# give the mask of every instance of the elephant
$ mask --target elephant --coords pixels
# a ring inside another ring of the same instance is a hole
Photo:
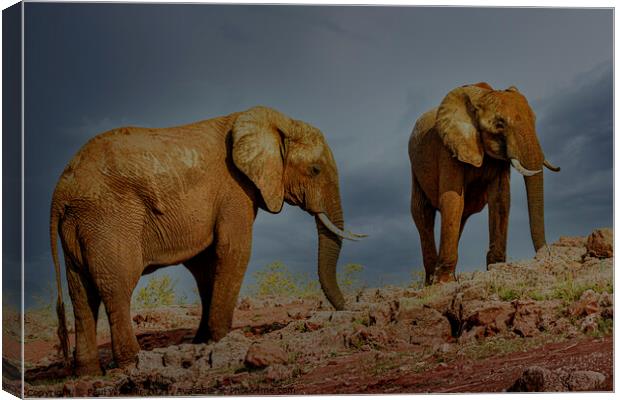
[[[439,106],[428,111],[418,118],[409,139],[408,148],[412,174],[411,213],[420,237],[426,285],[454,280],[458,256],[458,245],[465,223],[470,216],[481,211],[488,203],[489,221],[489,247],[486,258],[486,265],[505,261],[510,200],[510,166],[524,176],[527,197],[531,238],[536,251],[546,245],[544,219],[543,165],[554,172],[561,170],[547,161],[540,146],[535,127],[535,115],[526,98],[516,87],[512,86],[505,90],[495,90],[486,82],[456,87],[446,95]],[[441,215],[440,244],[437,252],[434,234],[435,215],[438,210]]]
[[[58,289],[57,312],[59,320],[58,333],[66,364],[70,362],[57,247],[59,235],[64,255],[69,292],[73,306],[75,321],[74,373],[78,375],[95,375],[103,373],[97,352],[96,329],[99,306],[103,302],[110,326],[114,362],[120,367],[133,363],[139,350],[130,315],[131,296],[141,276],[166,266],[181,264],[188,268],[197,283],[202,306],[201,320],[193,342],[218,341],[229,332],[237,299],[251,252],[253,224],[259,208],[274,214],[280,213],[284,202],[299,207],[315,217],[318,240],[318,276],[324,295],[336,310],[344,310],[345,300],[336,280],[336,266],[343,238],[356,240],[364,236],[344,230],[344,225],[336,163],[324,136],[319,129],[267,107],[258,106],[241,112],[171,128],[122,127],[99,134],[87,142],[70,161],[60,176],[53,195],[50,222],[51,247]]]

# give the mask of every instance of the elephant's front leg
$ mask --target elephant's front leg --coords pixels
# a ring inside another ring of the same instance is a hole
[[[446,282],[455,280],[454,273],[458,259],[458,243],[460,235],[461,222],[464,206],[463,191],[449,190],[441,194],[439,200],[439,208],[441,215],[441,226],[440,245],[437,264],[433,276],[433,283]]]
[[[508,167],[501,171],[498,178],[489,184],[488,191],[489,225],[489,240],[490,242],[486,260],[487,267],[491,264],[501,262],[505,262],[506,257],[507,234],[510,203],[510,170]]]
[[[215,254],[215,246],[211,246],[184,264],[190,270],[196,281],[202,305],[202,312],[199,327],[192,343],[207,343],[210,337],[208,321],[212,295],[216,261]]]
[[[208,332],[210,338],[217,341],[224,337],[231,330],[233,314],[241,286],[250,256],[251,250],[253,217],[250,217],[242,223],[236,225],[229,223],[222,224],[217,230],[215,246],[215,258],[213,287],[208,317]]]

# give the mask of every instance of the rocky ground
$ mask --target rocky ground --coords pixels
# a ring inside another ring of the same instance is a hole
[[[233,330],[218,343],[192,345],[191,340],[199,319],[200,308],[192,305],[137,311],[133,319],[142,350],[135,365],[122,370],[112,368],[109,334],[100,322],[100,355],[108,369],[105,376],[77,379],[68,375],[54,346],[54,327],[42,324],[40,319],[26,314],[26,332],[37,332],[26,340],[26,396],[99,396],[132,395],[367,393],[537,391],[613,391],[613,231],[597,230],[587,238],[565,237],[540,251],[534,259],[495,264],[486,272],[462,273],[456,282],[428,287],[387,287],[361,290],[348,294],[348,311],[334,312],[322,298],[241,298],[235,313]],[[5,356],[5,365],[11,361]]]

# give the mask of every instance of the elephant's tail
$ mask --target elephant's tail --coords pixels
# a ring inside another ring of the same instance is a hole
[[[54,201],[52,204],[50,222],[50,229],[51,249],[55,270],[57,289],[57,302],[56,309],[58,321],[58,326],[57,333],[59,340],[65,363],[69,364],[69,340],[66,320],[61,279],[60,263],[59,262],[57,244],[58,226],[60,215],[60,209]]]

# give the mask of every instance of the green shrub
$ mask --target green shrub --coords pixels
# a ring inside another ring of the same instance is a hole
[[[565,280],[558,280],[558,281],[551,291],[550,298],[563,300],[568,303],[578,300],[586,290],[590,289],[598,293],[606,292],[613,293],[613,281],[575,282],[571,273],[567,272]]]
[[[255,271],[253,275],[255,280],[254,284],[249,285],[247,291],[248,295],[260,297],[269,296],[284,296],[305,297],[316,296],[322,294],[318,280],[310,279],[306,273],[302,274],[297,274],[290,271],[282,262],[277,261],[267,265],[263,270]],[[340,286],[343,291],[348,292],[358,289],[363,285],[358,275],[364,268],[358,264],[348,264],[343,267],[342,272],[337,274],[337,278]]]
[[[410,282],[409,287],[414,289],[417,290],[423,289],[425,286],[425,271],[423,270],[416,270],[411,272],[412,279],[411,284]]]
[[[174,304],[176,298],[175,293],[175,289],[177,282],[167,275],[163,275],[159,277],[151,277],[147,283],[147,285],[139,290],[134,300],[136,305],[140,308],[151,308],[170,305]]]
[[[360,289],[363,285],[359,275],[363,270],[363,266],[359,264],[347,264],[343,267],[341,272],[337,274],[337,280],[340,287],[344,292],[351,292]]]
[[[290,296],[305,297],[319,293],[319,286],[318,282],[309,280],[305,274],[294,274],[281,262],[277,261],[267,265],[263,270],[256,271],[253,275],[256,283],[248,287],[248,291],[250,295],[261,297],[266,296]]]
[[[597,322],[597,330],[598,336],[608,336],[613,335],[613,319],[599,318]]]

